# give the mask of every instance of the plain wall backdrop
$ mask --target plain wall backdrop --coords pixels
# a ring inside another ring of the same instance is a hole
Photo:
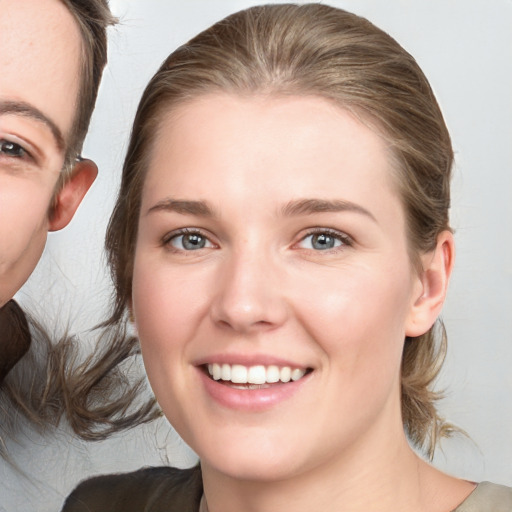
[[[415,57],[432,84],[450,129],[456,154],[453,187],[452,224],[456,231],[457,255],[454,274],[443,316],[448,330],[449,351],[439,386],[448,390],[440,409],[446,417],[467,431],[470,440],[460,436],[442,443],[434,462],[443,469],[474,481],[487,480],[512,485],[512,74],[512,0],[341,0],[325,2],[361,14],[392,35]],[[114,202],[131,123],[142,90],[163,59],[180,44],[229,13],[258,3],[246,0],[111,0],[112,9],[120,18],[120,24],[110,32],[109,62],[83,155],[98,162],[100,175],[68,229],[50,236],[42,262],[17,298],[51,325],[84,332],[106,316],[111,290],[103,252],[103,235]],[[133,470],[143,465],[168,463],[181,466],[192,463],[195,458],[163,421],[93,445],[71,439],[64,431],[46,436],[29,435],[21,444],[9,446],[15,460],[29,477],[23,477],[2,461],[0,465],[0,511],[56,511],[79,480],[95,473]]]

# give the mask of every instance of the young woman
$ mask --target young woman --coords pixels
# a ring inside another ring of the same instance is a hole
[[[448,218],[453,154],[449,134],[429,84],[413,58],[389,36],[362,18],[322,4],[261,6],[237,13],[209,28],[171,55],[149,83],[137,111],[119,195],[106,240],[117,293],[117,306],[111,322],[123,322],[129,314],[138,332],[148,377],[164,414],[201,459],[198,467],[183,471],[170,468],[149,468],[131,474],[100,477],[81,484],[67,500],[63,510],[307,511],[317,508],[328,511],[504,511],[512,509],[512,491],[505,487],[462,481],[436,470],[415,453],[410,444],[431,454],[437,440],[452,430],[437,414],[431,385],[439,369],[445,350],[444,330],[437,322],[453,266],[454,246]]]

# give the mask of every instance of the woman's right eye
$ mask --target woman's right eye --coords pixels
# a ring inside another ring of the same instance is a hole
[[[0,156],[6,156],[12,158],[17,158],[21,159],[29,156],[28,152],[20,145],[14,142],[4,139],[0,139]]]
[[[214,245],[205,236],[200,233],[196,232],[183,232],[174,235],[168,239],[166,243],[175,249],[183,251],[193,251],[205,248],[210,248]]]

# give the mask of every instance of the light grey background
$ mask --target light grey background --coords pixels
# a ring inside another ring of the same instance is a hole
[[[446,116],[456,152],[452,221],[456,230],[457,256],[455,272],[443,316],[449,333],[449,352],[440,384],[448,390],[441,407],[444,416],[466,430],[472,440],[460,438],[444,442],[435,459],[436,465],[460,476],[477,481],[487,479],[512,486],[512,266],[512,0],[341,0],[327,2],[365,16],[396,38],[416,58],[430,80]],[[112,7],[122,23],[110,33],[110,58],[84,154],[99,163],[100,176],[68,229],[50,236],[43,261],[17,298],[61,329],[84,331],[105,316],[111,291],[102,250],[104,230],[114,201],[131,122],[141,92],[158,65],[174,48],[225,15],[258,2],[244,0],[111,0]],[[146,464],[169,463],[182,466],[192,463],[195,458],[163,421],[100,443],[88,445],[69,436],[65,428],[50,436],[29,435],[22,444],[9,446],[11,453],[30,478],[25,478],[0,461],[0,511],[57,511],[66,495],[82,477],[101,472],[128,471]]]

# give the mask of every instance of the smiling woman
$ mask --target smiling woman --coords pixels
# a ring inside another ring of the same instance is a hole
[[[412,57],[389,36],[362,18],[322,4],[261,6],[236,13],[209,28],[170,55],[148,85],[139,106],[124,167],[121,188],[106,237],[117,294],[117,306],[110,322],[124,322],[130,314],[138,331],[148,377],[166,417],[200,457],[200,466],[187,471],[156,467],[125,475],[101,477],[82,483],[65,502],[64,511],[120,510],[281,511],[339,510],[397,512],[486,510],[480,504],[502,511],[511,510],[512,492],[499,486],[479,485],[441,473],[416,454],[409,444],[431,455],[438,439],[453,430],[437,414],[432,383],[442,362],[445,345],[443,326],[436,327],[453,266],[454,244],[448,218],[453,151],[444,120],[427,80]]]

